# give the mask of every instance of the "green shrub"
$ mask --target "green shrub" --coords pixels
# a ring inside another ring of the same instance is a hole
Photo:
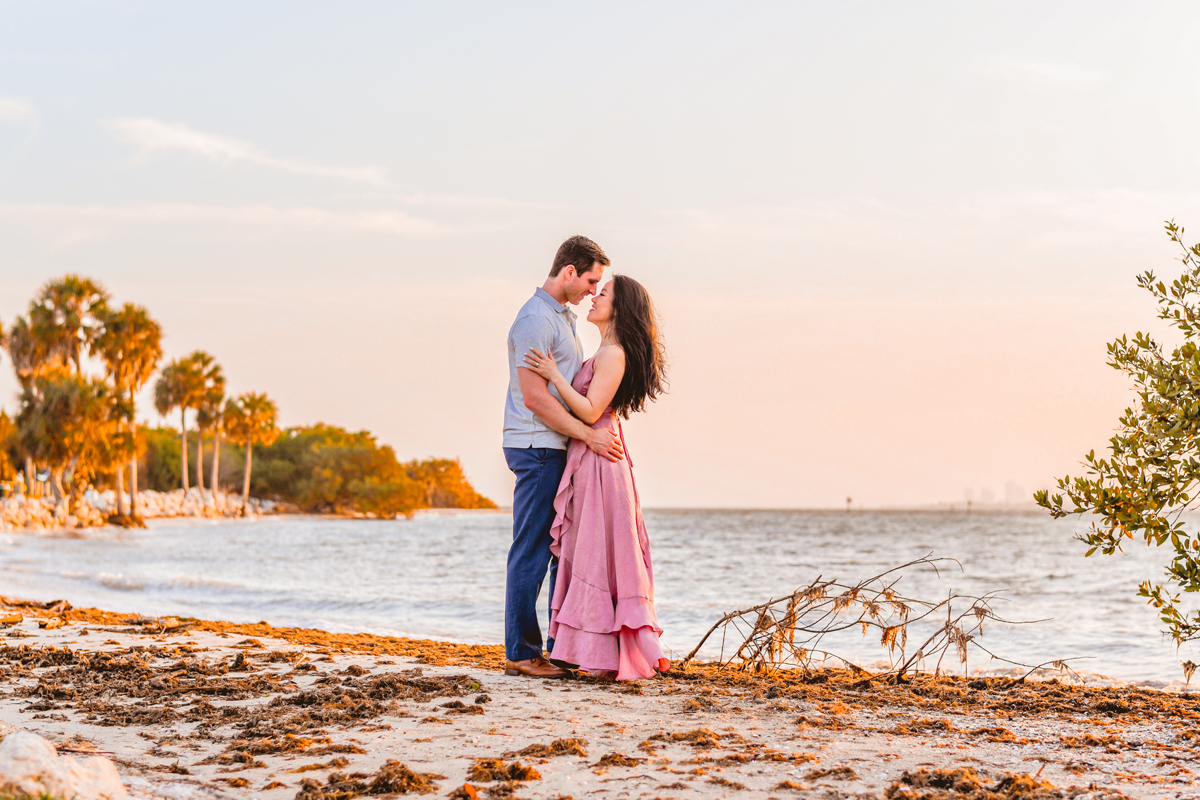
[[[496,508],[495,504],[475,491],[466,479],[457,460],[427,460],[400,464],[390,446],[381,446],[368,431],[351,432],[336,426],[319,423],[315,425],[289,428],[270,446],[255,447],[251,481],[251,494],[292,503],[309,512],[345,513],[357,512],[389,517],[412,514],[416,509],[432,507],[459,508]],[[241,460],[231,455],[229,459],[241,482]],[[242,452],[240,448],[228,447],[230,451]]]
[[[425,506],[435,508],[493,509],[497,507],[493,501],[477,493],[465,477],[460,461],[456,459],[430,459],[423,461],[412,461],[405,465],[408,476],[422,488],[425,494]]]
[[[474,491],[457,459],[427,459],[400,463],[391,447],[378,444],[374,436],[365,431],[352,432],[336,426],[320,424],[286,428],[272,445],[254,447],[251,475],[251,495],[296,504],[302,511],[318,513],[369,513],[385,517],[408,515],[421,508],[492,509],[496,504]],[[140,488],[169,492],[180,487],[180,443],[178,431],[170,427],[142,428],[138,430],[143,449],[139,459]],[[220,486],[227,491],[239,491],[244,477],[244,448],[224,441],[220,453]],[[209,482],[213,452],[212,441],[205,442],[205,486]],[[195,471],[195,433],[189,437],[189,472]]]
[[[180,438],[177,430],[169,427],[150,428],[145,426],[139,426],[139,439],[145,451],[139,453],[139,490],[171,491],[181,487],[180,460]]]

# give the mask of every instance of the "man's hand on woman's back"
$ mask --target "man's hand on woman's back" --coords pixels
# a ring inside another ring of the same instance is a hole
[[[596,453],[605,457],[614,462],[622,460],[624,456],[622,443],[612,430],[603,428],[599,429],[591,429],[593,435],[586,442],[587,446]]]

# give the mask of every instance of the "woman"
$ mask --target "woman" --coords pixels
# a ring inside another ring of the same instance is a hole
[[[551,659],[572,664],[597,676],[629,680],[650,677],[671,667],[658,642],[661,632],[656,619],[650,549],[627,447],[625,459],[613,462],[592,452],[584,443],[573,439],[568,446],[566,468],[554,503],[556,518],[551,530],[553,554],[560,559],[552,603],[549,636],[554,642]],[[665,362],[652,303],[644,287],[631,278],[618,275],[595,298],[586,319],[600,329],[603,339],[595,355],[584,363],[573,384],[566,381],[550,355],[534,350],[524,357],[528,367],[552,383],[573,414],[594,427],[608,427],[624,440],[620,421],[658,397],[665,389]]]

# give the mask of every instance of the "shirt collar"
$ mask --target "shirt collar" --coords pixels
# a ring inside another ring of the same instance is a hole
[[[550,306],[554,311],[559,313],[566,312],[569,316],[573,317],[574,315],[570,308],[563,304],[561,304],[542,288],[538,287],[535,291],[535,296]]]

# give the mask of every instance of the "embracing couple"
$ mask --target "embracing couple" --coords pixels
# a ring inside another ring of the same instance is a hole
[[[508,554],[505,619],[506,674],[550,678],[566,675],[564,667],[619,681],[646,678],[671,667],[659,644],[649,543],[620,421],[665,391],[665,364],[653,307],[647,291],[635,280],[619,274],[600,289],[608,258],[595,241],[576,235],[560,245],[546,281],[522,307],[508,335],[509,387],[505,410],[503,446],[507,464],[516,477],[513,507],[513,542]],[[588,296],[594,298],[586,317],[603,335],[597,352],[585,361],[576,329],[576,314],[569,308]],[[549,570],[550,620],[545,652],[537,610],[537,597]]]

